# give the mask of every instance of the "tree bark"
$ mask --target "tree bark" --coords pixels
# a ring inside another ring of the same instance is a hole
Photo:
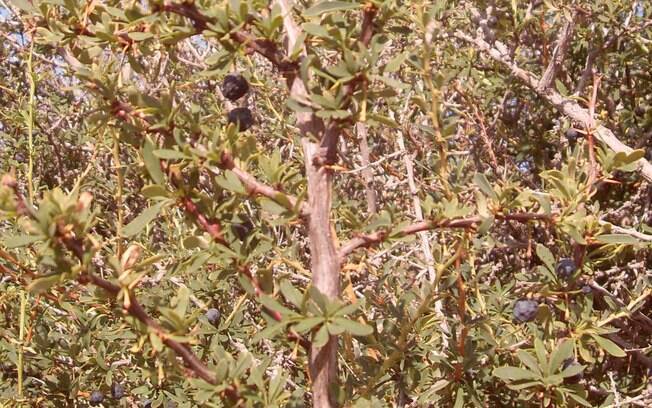
[[[330,299],[336,299],[340,293],[339,271],[340,266],[330,221],[330,215],[332,199],[332,171],[326,167],[314,164],[313,157],[319,154],[319,146],[305,138],[302,141],[305,159],[305,165],[308,184],[308,192],[310,212],[308,223],[308,233],[311,258],[312,285]],[[326,345],[320,348],[312,345],[310,352],[309,369],[312,381],[313,407],[327,408],[336,406],[331,387],[337,384],[337,336],[330,336]]]

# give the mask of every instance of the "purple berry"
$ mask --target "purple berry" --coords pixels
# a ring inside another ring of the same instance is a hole
[[[238,125],[238,130],[241,132],[246,130],[250,128],[254,123],[253,115],[249,109],[245,107],[240,107],[232,110],[228,113],[228,123],[233,123]]]
[[[112,398],[116,399],[120,399],[124,396],[125,392],[125,388],[122,384],[114,382],[111,387],[111,392]]]
[[[213,308],[212,308],[208,310],[207,311],[205,315],[207,319],[211,324],[216,325],[219,321],[220,317],[220,313],[217,309]]]
[[[573,275],[577,269],[575,263],[572,259],[567,258],[563,258],[559,260],[559,261],[556,267],[556,273],[559,278],[565,280],[569,279]]]
[[[89,400],[90,405],[99,405],[104,400],[104,396],[102,392],[98,390],[96,390],[91,393]]]
[[[231,73],[226,76],[223,81],[221,88],[222,93],[228,100],[234,101],[240,98],[246,94],[249,90],[249,85],[247,81],[243,76],[238,73]]]
[[[533,320],[536,316],[538,311],[538,302],[534,300],[521,299],[516,302],[514,307],[513,314],[514,318],[517,322],[521,323]]]
[[[579,136],[579,132],[576,130],[572,128],[570,128],[566,130],[565,135],[570,144],[576,142]]]

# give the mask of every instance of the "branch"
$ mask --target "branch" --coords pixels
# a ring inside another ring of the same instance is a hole
[[[541,78],[537,87],[537,92],[541,92],[550,87],[556,76],[557,72],[561,66],[568,49],[574,28],[574,21],[577,16],[577,11],[574,11],[568,21],[564,25],[560,31],[556,46],[554,50],[553,55],[546,69]]]
[[[483,221],[483,217],[478,216],[464,218],[421,221],[407,226],[398,231],[394,236],[402,237],[424,231],[447,228],[450,229],[474,229]],[[357,236],[346,243],[339,249],[338,254],[341,260],[342,260],[360,247],[369,247],[380,243],[386,240],[390,236],[390,231],[385,230]],[[537,213],[516,213],[514,214],[494,214],[495,218],[501,220],[512,220],[524,223],[535,220],[554,222],[555,214],[550,215]]]
[[[620,234],[624,234],[633,237],[642,241],[648,241],[648,242],[652,241],[652,235],[642,233],[633,229],[629,229],[614,225],[608,222],[603,220],[599,220],[599,224],[605,226],[609,226],[612,231]]]
[[[474,38],[460,31],[456,31],[453,35],[457,38],[474,45],[477,49],[486,53],[493,59],[507,67],[511,72],[515,76],[535,91],[538,95],[546,100],[561,112],[576,121],[582,123],[591,123],[591,118],[589,112],[572,100],[564,97],[554,90],[550,89],[544,90],[538,90],[539,80],[534,74],[518,67],[514,62],[510,61],[507,55],[490,46],[487,42],[479,38]],[[594,130],[593,134],[603,143],[616,152],[623,152],[629,154],[634,150],[621,142],[610,129],[600,125]],[[638,160],[639,170],[644,178],[652,182],[652,164],[643,158]]]
[[[274,42],[266,39],[259,39],[244,31],[235,31],[229,33],[229,37],[233,40],[243,45],[265,57],[284,74],[293,75],[298,68],[298,64],[287,60],[281,51]],[[179,15],[190,20],[198,35],[205,30],[209,29],[209,25],[217,23],[216,18],[202,14],[193,2],[184,2],[182,3],[165,3],[161,6],[156,7],[153,11],[158,12],[162,11]]]
[[[220,167],[232,171],[244,185],[247,190],[250,194],[264,196],[293,211],[297,209],[298,199],[293,196],[274,188],[259,181],[249,173],[235,165],[235,163],[232,155],[228,151],[223,151],[221,159]],[[310,213],[309,207],[305,202],[301,202],[298,208],[302,217],[307,217]],[[287,200],[279,200],[279,195],[281,195]]]
[[[155,320],[150,317],[137,300],[131,291],[128,291],[129,302],[123,303],[123,308],[128,314],[133,316],[150,328],[161,338],[163,343],[176,352],[184,361],[199,377],[212,384],[217,384],[217,377],[184,345],[167,337],[167,334],[161,326]],[[73,253],[78,260],[83,264],[86,251],[82,239],[67,231],[64,225],[60,224],[57,229],[57,236],[66,249]],[[110,282],[87,271],[85,271],[79,276],[78,281],[83,284],[92,283],[115,297],[119,294],[122,288]],[[21,196],[17,197],[22,201]]]

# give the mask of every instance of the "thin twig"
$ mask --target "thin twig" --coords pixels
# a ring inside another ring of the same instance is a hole
[[[482,39],[472,37],[467,34],[457,30],[454,34],[455,37],[471,44],[508,68],[512,74],[538,93],[541,97],[549,102],[561,112],[576,121],[582,123],[589,123],[589,112],[574,101],[564,97],[554,90],[550,89],[543,91],[537,91],[539,80],[534,74],[519,67],[505,55],[494,48]],[[595,130],[595,136],[615,152],[631,153],[634,150],[621,142],[614,134],[611,130],[603,126],[598,126]],[[652,181],[652,165],[645,159],[641,158],[637,162],[641,173],[647,180]]]

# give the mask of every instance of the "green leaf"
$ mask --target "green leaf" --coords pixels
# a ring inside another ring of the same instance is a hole
[[[574,345],[574,341],[571,339],[566,339],[560,344],[556,346],[551,355],[550,364],[548,374],[556,373],[561,366],[564,360],[568,359],[573,355]]]
[[[253,337],[252,341],[257,342],[263,339],[270,339],[285,330],[286,325],[287,327],[287,322],[280,322],[271,325],[267,327],[263,330],[259,332]]]
[[[154,37],[154,34],[150,32],[131,32],[127,34],[129,38],[135,41],[143,41],[148,39]]]
[[[287,301],[293,304],[296,308],[301,308],[301,304],[303,303],[303,294],[292,285],[287,279],[283,279],[279,284],[281,292]]]
[[[148,198],[163,197],[167,197],[168,195],[168,190],[164,187],[161,185],[155,184],[151,184],[153,185],[148,185],[142,188],[141,192],[144,196]]]
[[[480,189],[484,194],[493,199],[496,200],[499,198],[493,188],[484,174],[480,173],[476,173],[473,178],[474,182]]]
[[[44,237],[39,235],[20,235],[16,236],[11,236],[4,239],[5,245],[7,249],[12,249],[25,246],[43,240]]]
[[[269,309],[277,312],[283,315],[287,316],[296,315],[296,313],[282,305],[278,301],[271,297],[267,295],[260,295],[259,298],[260,303]]]
[[[548,372],[547,367],[548,363],[547,352],[544,344],[541,339],[535,337],[534,343],[534,347],[536,355],[543,372]]]
[[[158,352],[162,351],[164,347],[163,343],[160,337],[155,333],[153,332],[149,334],[150,341],[154,350]]]
[[[336,324],[343,327],[349,333],[354,336],[365,336],[369,335],[373,333],[373,329],[371,326],[364,324],[351,320],[339,317],[335,317],[331,320]]]
[[[561,372],[561,376],[565,378],[574,376],[584,371],[585,367],[585,366],[577,364],[573,364],[575,365],[571,365],[565,369]]]
[[[555,270],[555,259],[552,253],[548,248],[541,244],[537,244],[536,249],[536,253],[540,260],[547,266],[548,270],[553,271]]]
[[[168,149],[158,149],[153,151],[154,156],[155,156],[161,159],[171,160],[184,159],[188,159],[189,157],[183,153],[176,150]]]
[[[237,193],[242,194],[246,194],[247,192],[244,186],[236,175],[231,170],[226,170],[223,175],[215,178],[216,183],[221,187],[227,190]]]
[[[464,406],[464,389],[461,387],[460,386],[457,390],[456,400],[453,408],[463,408]]]
[[[568,393],[568,394],[570,397],[571,398],[580,404],[587,407],[592,407],[593,405],[589,402],[580,396],[574,393]]]
[[[555,82],[556,88],[559,93],[564,96],[567,96],[568,94],[568,90],[564,84],[558,79],[556,79]]]
[[[539,366],[537,359],[530,353],[524,350],[519,349],[516,354],[520,361],[525,365],[533,372],[535,372],[540,375],[542,374],[541,368]]]
[[[46,291],[53,286],[60,282],[62,275],[60,274],[53,274],[51,275],[37,278],[30,282],[27,288],[30,292],[34,294],[38,294]]]
[[[610,340],[606,338],[596,335],[591,335],[601,348],[610,354],[615,357],[625,357],[626,353],[620,347]]]
[[[409,55],[406,53],[402,53],[395,57],[386,64],[384,68],[384,72],[397,72],[407,57]]]
[[[310,23],[305,23],[302,27],[305,32],[311,35],[318,37],[325,38],[329,38],[330,36],[326,28],[318,24]]]
[[[341,1],[323,1],[308,9],[303,12],[303,17],[311,17],[318,16],[324,13],[347,10],[356,9],[360,7],[360,4]]]
[[[641,243],[637,239],[629,235],[621,234],[602,234],[604,235],[599,235],[594,238],[599,242],[607,244],[636,244]]]
[[[538,377],[537,374],[529,370],[517,367],[509,366],[497,367],[493,372],[493,375],[501,379],[506,380],[519,380],[534,379]]]
[[[288,211],[287,210],[287,209],[274,201],[264,197],[260,199],[260,203],[263,210],[271,214],[276,215],[280,215]]]
[[[157,217],[162,207],[166,205],[170,200],[165,200],[157,203],[146,209],[139,215],[135,218],[127,225],[123,228],[122,232],[125,237],[130,237],[137,234],[143,230],[146,226],[148,224]]]
[[[159,159],[153,154],[154,150],[154,145],[148,136],[144,142],[143,151],[143,157],[145,166],[150,176],[155,183],[159,185],[164,185],[165,181],[164,175],[161,169]]]
[[[321,327],[314,336],[312,341],[312,345],[315,347],[319,348],[325,346],[329,339],[329,336],[326,325],[322,325]]]
[[[318,325],[325,321],[325,317],[309,317],[302,320],[293,327],[297,332],[304,333],[311,330]]]

